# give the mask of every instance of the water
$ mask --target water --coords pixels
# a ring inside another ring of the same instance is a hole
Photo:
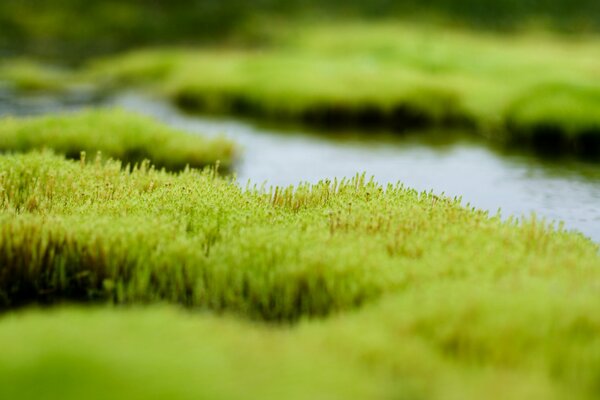
[[[450,196],[462,196],[463,202],[496,213],[500,208],[502,215],[528,216],[532,213],[553,221],[563,221],[566,228],[579,231],[596,241],[600,241],[600,165],[571,161],[548,163],[527,155],[504,154],[482,143],[463,140],[451,140],[436,144],[422,140],[416,135],[391,140],[388,136],[377,136],[365,141],[365,133],[355,137],[341,137],[334,135],[316,135],[301,129],[266,128],[256,123],[221,117],[190,116],[163,102],[132,94],[124,94],[103,102],[153,116],[173,126],[192,132],[230,137],[243,147],[243,155],[236,167],[237,178],[243,185],[248,181],[259,184],[288,185],[336,177],[350,177],[361,171],[383,183],[402,181],[407,186]],[[83,102],[51,99],[9,101],[0,97],[0,113],[30,114],[79,108]]]

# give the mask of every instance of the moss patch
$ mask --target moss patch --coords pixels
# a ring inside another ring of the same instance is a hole
[[[37,149],[50,149],[72,158],[79,159],[82,152],[86,152],[92,160],[96,153],[100,152],[107,156],[132,164],[148,159],[160,168],[164,167],[171,170],[183,169],[188,165],[192,167],[202,167],[220,162],[224,169],[230,168],[234,160],[236,149],[232,142],[224,138],[207,139],[201,136],[188,134],[168,127],[152,119],[117,109],[97,109],[70,114],[19,119],[8,117],[0,119],[0,151],[9,152],[25,152]]]
[[[118,303],[142,303],[168,301],[191,306],[232,312],[265,320],[294,320],[304,316],[318,316],[353,308],[381,296],[436,279],[481,279],[481,284],[495,284],[497,280],[525,269],[562,273],[564,268],[595,268],[598,264],[597,247],[582,236],[554,230],[534,219],[518,224],[462,207],[457,201],[394,186],[384,188],[359,176],[352,180],[263,191],[255,189],[244,190],[209,171],[203,173],[191,170],[175,175],[154,170],[145,164],[128,172],[115,162],[87,165],[44,154],[3,156],[0,186],[3,192],[0,256],[4,268],[0,281],[0,298],[5,308],[34,301],[49,302],[60,300],[108,300]]]

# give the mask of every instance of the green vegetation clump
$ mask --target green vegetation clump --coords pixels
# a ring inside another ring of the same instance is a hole
[[[188,165],[192,167],[202,167],[219,163],[227,170],[231,167],[235,154],[235,147],[232,142],[224,138],[207,139],[198,135],[187,134],[168,127],[152,119],[118,109],[98,109],[69,114],[17,119],[10,117],[0,118],[0,152],[25,152],[37,149],[51,149],[70,158],[79,159],[82,152],[93,155],[100,151],[107,156],[132,164],[148,159],[158,167],[173,170],[180,170]]]
[[[299,121],[332,129],[337,127],[383,128],[398,131],[437,128],[465,129],[495,142],[513,144],[561,153],[570,153],[596,159],[600,157],[598,126],[598,75],[600,55],[597,38],[581,36],[569,38],[539,33],[493,35],[461,30],[379,22],[301,26],[291,25],[284,29],[274,29],[277,40],[265,48],[194,49],[168,48],[141,50],[91,61],[79,72],[65,73],[62,79],[49,78],[45,69],[30,63],[24,70],[7,62],[0,78],[23,88],[43,88],[46,81],[51,89],[67,89],[69,84],[89,82],[102,89],[136,86],[148,88],[190,111],[229,113],[274,119]]]
[[[359,177],[350,182],[267,192],[243,190],[209,172],[186,171],[175,176],[144,167],[124,172],[117,163],[82,165],[45,154],[2,157],[3,222],[0,245],[3,269],[1,286],[5,306],[19,300],[102,300],[132,303],[168,301],[215,310],[226,310],[261,319],[295,318],[351,308],[368,298],[384,297],[359,311],[323,320],[307,320],[288,330],[220,317],[175,313],[164,309],[138,310],[76,310],[5,317],[0,324],[2,356],[0,394],[23,396],[24,382],[37,381],[27,392],[32,399],[40,393],[72,398],[94,392],[95,386],[114,391],[116,398],[141,398],[150,393],[168,394],[174,398],[269,398],[277,396],[304,398],[316,393],[327,397],[394,398],[400,395],[427,398],[480,398],[499,385],[510,398],[592,398],[597,391],[598,359],[597,281],[600,262],[597,247],[580,236],[552,230],[533,220],[517,226],[459,206],[456,202],[395,187],[382,188]]]
[[[536,147],[552,151],[564,150],[595,158],[600,157],[600,86],[591,87],[561,84],[538,86],[515,101],[511,106],[507,119],[508,129],[513,133],[511,139],[515,141],[532,145]]]
[[[5,82],[9,84],[15,89],[21,92],[39,92],[37,91],[52,92],[61,91],[67,86],[70,79],[70,75],[64,71],[49,68],[42,65],[31,60],[22,59],[18,60],[4,61],[0,63],[0,83]]]
[[[232,398],[499,399],[596,399],[600,374],[599,307],[600,256],[598,246],[579,234],[566,232],[536,219],[506,221],[460,204],[459,200],[417,192],[398,185],[381,186],[362,177],[287,188],[243,188],[209,169],[202,172],[190,169],[176,173],[155,170],[147,162],[125,170],[118,161],[76,162],[47,153],[0,155],[0,303],[4,310],[28,304],[50,304],[63,301],[128,304],[136,307],[74,308],[4,314],[0,319],[0,398],[116,398]],[[179,304],[191,311],[183,313],[164,306],[141,307],[157,303]],[[293,325],[264,324],[259,321],[297,322]]]
[[[2,316],[0,322],[0,397],[12,399],[128,399],[166,398],[175,399],[394,399],[535,400],[562,399],[591,400],[597,398],[600,344],[598,340],[598,299],[587,289],[585,295],[536,285],[534,277],[524,275],[511,284],[505,283],[493,288],[446,278],[446,285],[438,278],[428,284],[416,286],[363,310],[322,321],[306,321],[292,328],[280,328],[198,313],[188,313],[165,307],[120,309],[84,308],[20,312]]]
[[[563,268],[594,269],[599,261],[596,246],[580,235],[557,231],[534,219],[519,224],[460,206],[460,202],[395,186],[382,187],[359,176],[351,180],[268,190],[240,189],[235,182],[217,177],[212,171],[186,170],[176,175],[152,169],[146,162],[130,170],[123,170],[119,162],[76,163],[46,154],[4,156],[0,161],[2,198],[0,264],[5,266],[0,279],[0,303],[6,308],[34,301],[53,302],[60,300],[109,300],[116,303],[144,303],[166,301],[215,310],[226,310],[264,320],[290,320],[350,309],[381,296],[448,275],[466,279],[482,279],[481,284],[495,284],[500,277],[532,268],[569,275]]]
[[[294,119],[330,127],[350,125],[391,128],[397,130],[434,127],[466,127],[489,139],[500,142],[513,141],[531,126],[553,126],[560,137],[586,136],[597,125],[599,52],[598,40],[590,37],[563,38],[536,33],[503,36],[387,23],[371,24],[354,24],[290,28],[280,33],[278,44],[263,50],[144,50],[93,62],[87,70],[88,79],[117,87],[134,84],[149,86],[189,110],[256,115],[271,118]],[[574,146],[561,146],[559,141],[554,147],[560,151],[573,152]],[[600,151],[591,150],[591,156],[599,157]]]

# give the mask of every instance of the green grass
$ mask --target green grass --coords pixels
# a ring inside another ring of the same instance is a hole
[[[92,165],[66,161],[45,154],[5,156],[1,161],[3,201],[1,259],[6,268],[0,282],[0,297],[6,307],[34,300],[52,301],[63,299],[107,299],[120,303],[166,300],[188,305],[233,311],[258,318],[290,320],[306,315],[325,315],[333,311],[352,308],[389,291],[395,291],[433,274],[455,271],[460,275],[482,262],[490,269],[512,267],[528,261],[545,269],[550,265],[597,265],[597,247],[578,235],[552,231],[533,219],[522,226],[461,207],[457,201],[419,193],[397,186],[382,188],[359,177],[349,182],[325,182],[313,187],[242,191],[235,183],[217,177],[210,171],[202,173],[191,170],[174,175],[149,169],[146,163],[131,171],[121,170],[121,163],[109,162],[104,167],[99,160]],[[512,250],[510,266],[506,261],[507,245]],[[452,245],[464,243],[453,252]]]
[[[243,188],[210,170],[169,173],[143,165],[126,170],[116,161],[85,163],[67,160],[46,152],[0,156],[0,304],[6,309],[32,303],[83,302],[137,306],[12,312],[0,317],[0,398],[40,398],[254,398],[557,399],[596,399],[600,391],[599,247],[583,236],[552,227],[536,219],[504,221],[449,199],[393,185],[382,187],[357,175],[353,180],[283,188]],[[138,307],[165,302],[186,307],[186,312],[163,307]],[[296,322],[292,324],[266,324],[261,321]]]
[[[219,163],[225,169],[229,169],[234,161],[236,149],[232,142],[222,137],[211,139],[185,133],[168,127],[150,118],[116,109],[98,109],[69,114],[27,118],[19,118],[5,117],[0,119],[0,152],[25,152],[37,149],[51,149],[70,158],[80,159],[81,152],[85,152],[93,157],[98,151],[109,157],[133,164],[149,158],[157,167],[172,170],[180,170],[188,165],[192,167],[202,167]]]
[[[159,49],[138,51],[92,63],[87,78],[115,87],[132,84],[147,85],[183,106],[193,110],[248,114],[272,118],[296,119],[329,126],[346,125],[381,126],[400,130],[433,126],[452,126],[467,127],[493,140],[504,141],[528,131],[530,126],[552,124],[568,141],[577,142],[580,135],[600,136],[597,98],[599,93],[600,41],[595,37],[565,37],[541,33],[529,33],[494,35],[477,32],[388,23],[350,23],[326,26],[290,27],[280,32],[274,45],[261,50]],[[569,110],[561,110],[566,95]]]

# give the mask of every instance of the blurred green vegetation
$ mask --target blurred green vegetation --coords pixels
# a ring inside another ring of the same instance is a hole
[[[0,152],[25,152],[35,150],[50,149],[71,158],[80,159],[81,152],[85,152],[93,159],[98,151],[105,156],[133,165],[148,159],[159,168],[165,168],[169,170],[182,170],[187,166],[199,168],[218,163],[226,171],[232,167],[236,152],[235,144],[223,137],[208,139],[199,135],[188,134],[166,126],[152,119],[117,109],[99,109],[71,114],[17,119],[8,117],[0,118]]]
[[[496,33],[409,23],[344,21],[339,23],[296,23],[269,27],[270,44],[259,49],[240,44],[227,46],[159,46],[89,59],[77,70],[46,68],[28,58],[9,59],[0,64],[0,81],[22,92],[59,92],[93,87],[102,92],[135,86],[149,89],[190,111],[238,114],[271,119],[300,121],[329,128],[342,127],[381,128],[403,131],[410,129],[449,128],[463,129],[498,143],[508,143],[545,152],[572,154],[592,160],[600,159],[600,42],[597,36],[581,34],[568,37],[555,33],[540,31]]]
[[[261,33],[266,26],[301,18],[317,19],[356,18],[372,19],[392,18],[448,21],[457,24],[496,29],[513,29],[534,23],[568,31],[591,30],[600,28],[600,3],[595,0],[497,0],[489,1],[467,0],[436,0],[425,2],[413,0],[394,1],[386,0],[362,1],[320,0],[294,0],[290,1],[272,0],[249,1],[239,0],[153,0],[106,0],[102,1],[78,0],[3,0],[0,4],[0,46],[5,52],[30,53],[65,57],[96,54],[144,44],[163,44],[177,42],[202,42],[236,38],[252,43],[261,40]]]
[[[0,62],[0,81],[5,82],[9,82],[16,90],[24,92],[60,92],[68,85],[74,83],[68,73],[62,69],[41,64],[29,58],[10,58],[8,61]]]
[[[102,303],[104,308],[68,308],[1,315],[0,325],[0,398],[38,399],[126,398],[387,399],[597,399],[600,395],[599,248],[587,238],[533,218],[503,220],[450,199],[393,185],[383,187],[358,175],[354,179],[283,188],[240,187],[232,178],[219,177],[214,169],[196,170],[184,167],[233,163],[234,145],[227,140],[193,137],[144,118],[113,109],[23,120],[5,119],[0,122],[0,150],[11,152],[50,149],[58,153],[0,154],[0,309],[61,302]],[[48,69],[24,57],[0,64],[0,79],[19,91],[60,91],[91,82],[100,90],[138,85],[194,110],[302,120],[314,123],[394,127],[465,126],[491,140],[535,144],[600,156],[600,48],[598,39],[581,34],[600,28],[600,2],[556,0],[459,0],[407,1],[227,0],[166,1],[4,0],[0,3],[0,55],[48,56],[61,62],[86,60],[80,70]],[[454,28],[430,29],[426,21],[512,31],[498,35]],[[571,37],[513,31],[533,25],[574,32]],[[103,57],[99,55],[146,44],[152,48]],[[146,162],[122,168],[145,158],[176,173],[158,170]],[[156,303],[186,306],[188,314]],[[97,150],[117,161],[92,157]],[[89,160],[71,161],[83,151]],[[109,304],[149,307],[128,309]]]
[[[469,130],[497,142],[516,142],[542,150],[538,142],[560,152],[577,154],[597,160],[600,156],[600,50],[600,40],[592,35],[567,38],[551,33],[474,34],[471,30],[453,29],[394,23],[328,23],[330,24],[292,25],[278,31],[276,44],[259,50],[208,48],[201,49],[163,48],[136,51],[92,61],[79,77],[116,89],[131,85],[148,87],[191,111],[244,114],[266,118],[296,120],[332,128],[338,126],[381,127],[399,130],[434,127],[456,127]]]
[[[0,317],[0,395],[3,399],[96,400],[186,399],[335,400],[399,400],[596,400],[599,394],[600,344],[596,334],[599,326],[597,296],[573,292],[569,295],[542,285],[519,287],[523,280],[537,280],[525,274],[508,278],[498,289],[449,281],[418,286],[362,310],[326,320],[306,321],[290,329],[256,324],[234,318],[187,312],[163,306],[144,308],[67,308],[29,311]]]

